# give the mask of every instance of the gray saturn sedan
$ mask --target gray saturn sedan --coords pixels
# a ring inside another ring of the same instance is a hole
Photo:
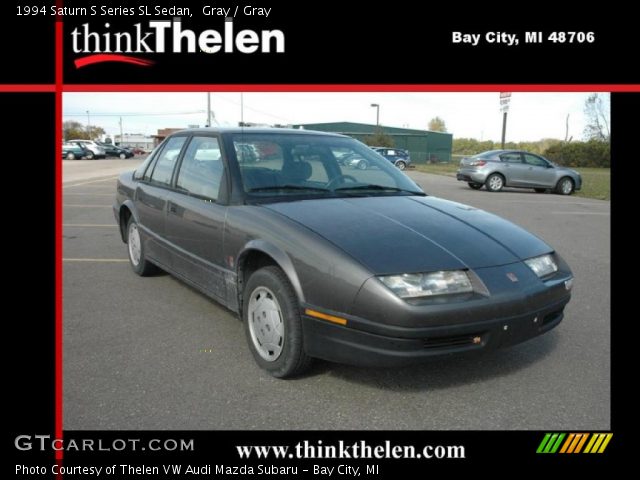
[[[489,192],[498,192],[504,187],[530,188],[541,194],[550,190],[563,195],[569,195],[582,188],[582,178],[578,172],[569,168],[558,166],[543,157],[529,152],[510,150],[490,150],[462,160],[457,175],[457,180],[467,182],[472,189],[480,189],[484,185]]]
[[[556,251],[542,240],[519,227],[486,211],[426,195],[410,178],[364,144],[346,136],[301,130],[239,128],[183,130],[166,138],[136,171],[122,174],[118,180],[114,211],[133,271],[143,277],[161,268],[237,313],[244,324],[248,345],[257,364],[274,376],[283,378],[302,373],[313,358],[368,366],[391,366],[424,360],[432,356],[489,350],[518,343],[548,331],[560,323],[574,283],[571,270]],[[370,166],[365,170],[346,169],[337,160],[346,154],[362,156]],[[163,294],[157,291],[157,308],[162,309]],[[251,158],[241,153],[249,147]]]

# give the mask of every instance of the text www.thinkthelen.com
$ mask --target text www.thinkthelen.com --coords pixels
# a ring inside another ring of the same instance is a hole
[[[464,459],[466,454],[464,445],[427,445],[421,448],[410,445],[393,445],[389,440],[379,444],[371,445],[364,441],[360,441],[348,444],[343,441],[339,441],[335,444],[323,444],[322,441],[312,442],[306,440],[293,446],[273,445],[266,445],[235,446],[240,459]]]

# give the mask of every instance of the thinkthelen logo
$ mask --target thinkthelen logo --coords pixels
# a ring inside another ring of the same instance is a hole
[[[155,64],[153,60],[138,57],[129,54],[182,53],[192,54],[197,53],[213,54],[220,53],[240,53],[244,54],[263,53],[283,53],[285,49],[285,34],[280,30],[259,30],[243,29],[235,32],[233,18],[225,18],[223,30],[207,29],[199,32],[183,27],[179,18],[172,20],[159,20],[149,21],[147,25],[135,23],[130,31],[112,31],[109,23],[104,24],[102,31],[95,31],[90,24],[86,23],[71,31],[72,51],[76,54],[90,54],[74,60],[75,68],[81,68],[92,64],[106,62],[121,62],[141,66],[149,66]]]
[[[603,454],[614,434],[610,433],[546,433],[535,453],[542,454],[577,454],[581,453],[588,454]]]

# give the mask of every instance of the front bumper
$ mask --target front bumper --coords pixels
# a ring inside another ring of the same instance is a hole
[[[550,330],[560,323],[564,315],[563,311],[570,298],[569,296],[560,301],[524,315],[510,316],[483,322],[444,326],[409,329],[405,329],[404,336],[392,336],[368,332],[330,323],[303,314],[304,343],[307,354],[314,357],[351,365],[384,367],[405,365],[422,361],[435,356],[448,355],[466,352],[489,350],[513,345],[537,336]]]

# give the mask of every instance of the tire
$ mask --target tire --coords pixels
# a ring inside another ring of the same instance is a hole
[[[544,193],[548,190],[544,188],[536,188],[534,189],[536,193]]]
[[[574,190],[574,183],[572,179],[568,177],[562,177],[558,182],[555,190],[557,194],[564,195],[571,195]]]
[[[483,184],[481,183],[469,182],[468,185],[471,188],[475,190],[478,190],[482,188]]]
[[[397,161],[395,164],[396,167],[400,170],[405,170],[406,166],[406,163],[403,161]]]
[[[74,153],[70,152],[68,154],[67,152],[66,159],[69,160],[75,160],[76,158]]]
[[[357,169],[362,170],[366,170],[368,166],[366,161],[362,160],[357,164]]]
[[[129,261],[132,268],[135,273],[141,276],[148,276],[157,272],[158,268],[147,260],[144,253],[144,245],[140,238],[138,224],[131,215],[127,224],[126,239]]]
[[[243,322],[249,347],[257,364],[276,378],[285,378],[299,375],[309,368],[312,359],[304,352],[302,326],[297,297],[283,271],[276,266],[267,266],[253,273],[246,284],[243,302]]]
[[[120,153],[119,156],[120,159],[125,159],[127,158],[125,153]]]
[[[93,153],[94,152],[89,152],[86,156],[85,158],[89,160],[93,160],[95,157]]]
[[[501,174],[497,173],[493,173],[486,179],[485,184],[487,190],[491,192],[499,192],[504,187],[505,179]]]

